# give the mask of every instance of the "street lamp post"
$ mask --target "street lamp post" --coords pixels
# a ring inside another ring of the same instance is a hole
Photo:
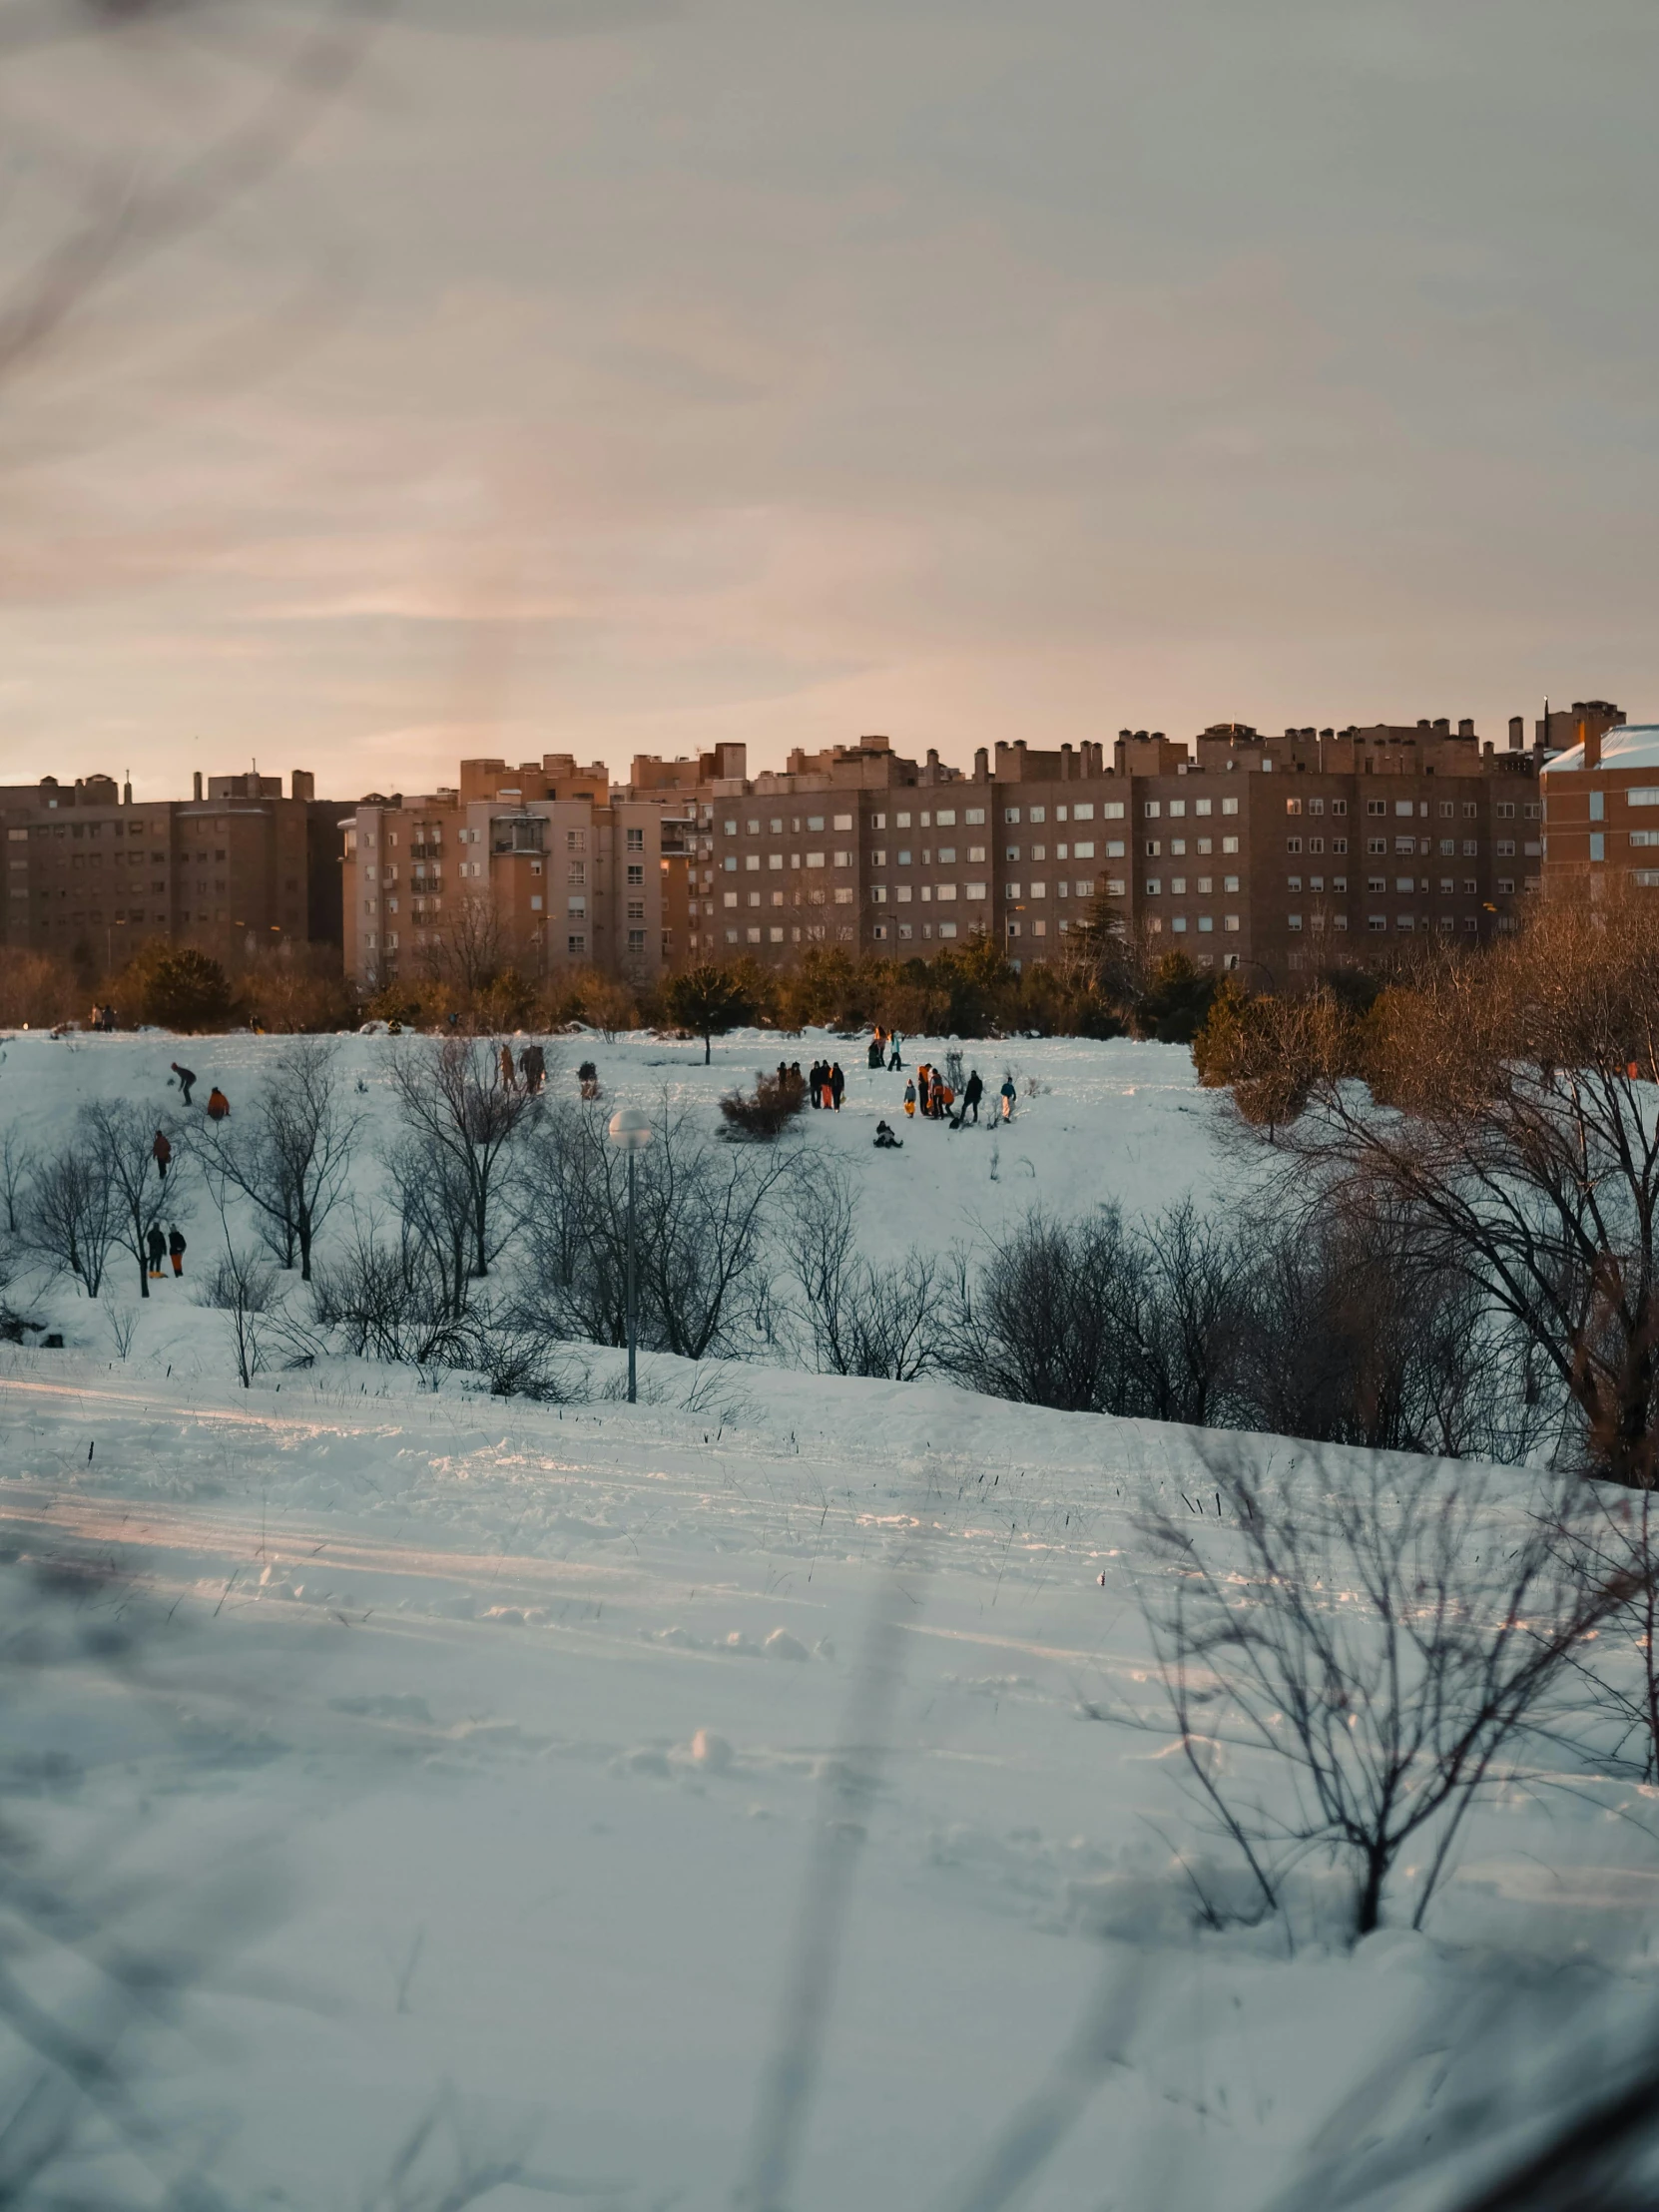
[[[651,1142],[651,1128],[648,1117],[641,1109],[627,1107],[617,1110],[609,1124],[609,1139],[628,1154],[627,1275],[628,1402],[636,1402],[637,1296],[636,1261],[636,1177],[637,1155]]]

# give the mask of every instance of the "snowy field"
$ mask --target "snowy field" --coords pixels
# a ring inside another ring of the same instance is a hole
[[[623,1363],[595,1352],[587,1402],[542,1407],[350,1363],[236,1386],[222,1317],[191,1303],[189,1285],[161,1284],[123,1362],[87,1303],[51,1294],[66,1350],[0,1349],[4,1552],[102,1561],[114,1579],[92,1603],[149,1623],[132,1676],[78,1669],[17,1708],[61,1761],[37,1815],[54,1853],[102,1852],[122,1876],[183,1876],[204,1899],[235,1874],[264,1904],[160,2044],[154,2098],[212,2141],[211,2172],[229,2204],[356,2207],[424,2113],[447,2116],[433,2155],[515,2156],[577,2201],[706,2212],[741,2201],[802,1946],[848,1875],[844,1919],[830,1925],[822,2059],[781,2203],[803,2212],[1025,2204],[1045,2212],[1268,2207],[1304,2173],[1313,2142],[1426,2141],[1470,2078],[1477,2028],[1503,2022],[1500,2071],[1547,2065],[1557,2032],[1609,2039],[1646,2005],[1654,1856],[1642,1792],[1599,1784],[1524,1796],[1479,1813],[1428,1933],[1286,1950],[1272,1931],[1199,1936],[1171,1843],[1198,1850],[1135,1597],[1146,1508],[1201,1505],[1207,1455],[1224,1451],[1340,1484],[1343,1453],[1011,1406],[947,1387],[839,1381],[750,1365],[644,1360],[638,1407],[601,1395]],[[804,1116],[801,1144],[843,1152],[864,1180],[870,1252],[944,1243],[1027,1208],[1217,1196],[1236,1180],[1182,1050],[1056,1041],[979,1054],[989,1090],[1012,1064],[1024,1093],[1012,1130],[907,1129],[900,1155],[869,1148],[903,1081],[868,1075],[850,1044],[844,1112]],[[245,1101],[280,1040],[7,1039],[0,1115],[36,1144],[94,1094],[158,1098],[175,1056]],[[645,1039],[587,1046],[617,1102],[700,1104],[776,1059],[777,1043],[730,1038],[702,1051]],[[1023,2195],[1009,2188],[1035,2097],[1067,2122]],[[347,1039],[341,1065],[378,1112],[388,1039]],[[1428,2208],[1444,2196],[1402,2181],[1374,2201]],[[188,1222],[193,1265],[218,1233],[205,1204]],[[483,2202],[547,2201],[511,2182]]]

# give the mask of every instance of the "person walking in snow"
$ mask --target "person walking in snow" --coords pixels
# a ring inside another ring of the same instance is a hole
[[[889,1037],[890,1055],[887,1063],[889,1072],[902,1070],[900,1050],[901,1039],[894,1031]]]
[[[183,1067],[175,1061],[171,1065],[173,1073],[178,1077],[183,1094],[184,1105],[188,1108],[192,1102],[192,1089],[198,1078],[195,1072]]]
[[[1001,1101],[1001,1117],[1004,1122],[1011,1122],[1017,1093],[1011,1072],[1008,1072],[998,1094]]]
[[[174,1225],[171,1229],[167,1241],[172,1263],[173,1273],[176,1278],[183,1276],[183,1257],[187,1248],[187,1242],[178,1227]]]
[[[916,1088],[914,1080],[910,1079],[906,1083],[903,1095],[903,1110],[907,1118],[914,1118],[916,1106]]]
[[[511,1047],[504,1043],[500,1046],[499,1059],[501,1086],[507,1090],[515,1090],[517,1086],[514,1061]]]
[[[965,1121],[970,1113],[973,1121],[977,1126],[979,1106],[983,1093],[983,1083],[976,1069],[971,1071],[964,1087],[961,1119]]]
[[[839,1063],[833,1063],[830,1071],[828,1087],[832,1108],[836,1113],[840,1110],[845,1084],[845,1077]]]
[[[811,1104],[814,1110],[821,1109],[823,1102],[822,1093],[823,1067],[821,1062],[814,1062],[810,1071],[808,1081]]]
[[[883,1063],[883,1055],[879,1030],[872,1037],[867,1054],[867,1066],[872,1071],[879,1071]]]
[[[152,1280],[159,1280],[162,1276],[162,1264],[166,1254],[166,1241],[159,1225],[152,1225],[147,1238],[147,1246],[149,1262],[149,1275]]]
[[[158,1129],[155,1134],[152,1150],[153,1158],[158,1169],[160,1179],[165,1182],[171,1157],[171,1147],[169,1139],[163,1131]]]
[[[216,1084],[211,1090],[206,1110],[210,1119],[218,1123],[229,1117],[231,1111],[228,1098]]]

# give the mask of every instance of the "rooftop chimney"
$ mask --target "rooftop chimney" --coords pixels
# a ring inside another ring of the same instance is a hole
[[[203,801],[203,776],[201,772],[194,772],[194,800],[197,804]]]
[[[1586,720],[1579,723],[1577,733],[1583,747],[1583,766],[1586,771],[1596,771],[1601,767],[1601,731]]]
[[[974,780],[981,783],[989,781],[989,772],[988,753],[986,748],[977,748],[974,754]]]
[[[295,770],[290,775],[291,797],[297,801],[314,801],[314,775],[310,772]]]
[[[1519,715],[1508,718],[1508,746],[1511,751],[1523,750],[1523,735],[1524,729],[1523,718]]]
[[[1457,725],[1457,734],[1459,738],[1472,738],[1476,735],[1472,718],[1461,718]]]

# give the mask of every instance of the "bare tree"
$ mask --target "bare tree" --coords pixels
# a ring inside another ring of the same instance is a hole
[[[941,1365],[947,1333],[940,1312],[948,1282],[924,1255],[912,1254],[897,1268],[878,1268],[857,1251],[855,1185],[831,1162],[815,1162],[811,1176],[797,1182],[787,1219],[789,1263],[801,1296],[793,1318],[811,1350],[818,1372],[911,1381]]]
[[[688,1114],[673,1114],[665,1096],[662,1115],[637,1165],[637,1267],[640,1343],[691,1359],[754,1343],[739,1325],[740,1309],[765,1310],[765,1250],[773,1193],[795,1171],[794,1156],[746,1146],[731,1149],[710,1139]],[[627,1343],[627,1168],[623,1156],[607,1142],[602,1110],[572,1103],[549,1116],[529,1176],[527,1296],[547,1327],[557,1334],[618,1346]]]
[[[133,1257],[138,1267],[142,1298],[149,1298],[149,1234],[160,1225],[167,1207],[167,1187],[152,1153],[158,1124],[155,1112],[129,1100],[91,1102],[80,1109],[79,1123],[92,1173],[101,1179],[109,1194],[115,1228],[114,1241]]]
[[[228,1314],[239,1379],[245,1388],[251,1387],[253,1377],[265,1367],[267,1346],[267,1320],[280,1299],[276,1270],[247,1252],[230,1248],[202,1282],[201,1302]]]
[[[1292,1176],[1408,1222],[1416,1253],[1437,1270],[1464,1274],[1488,1308],[1512,1319],[1575,1409],[1587,1462],[1598,1475],[1642,1487],[1659,1479],[1659,1126],[1652,1104],[1659,1077],[1659,916],[1638,901],[1554,902],[1514,939],[1499,942],[1477,962],[1431,959],[1384,992],[1360,1028],[1327,993],[1316,996],[1293,1036],[1276,1016],[1262,1015],[1271,1107],[1254,1103],[1248,1054],[1230,1076],[1241,1113],[1280,1115]]]
[[[441,1297],[444,1311],[457,1320],[468,1310],[474,1278],[475,1194],[473,1182],[453,1150],[426,1137],[411,1137],[389,1147],[383,1156],[402,1238],[421,1254],[426,1271]],[[503,1240],[517,1217],[498,1213],[494,1225]]]
[[[234,1188],[254,1206],[261,1238],[282,1267],[291,1269],[297,1257],[301,1280],[310,1282],[315,1241],[346,1186],[360,1118],[342,1105],[336,1074],[337,1046],[329,1038],[297,1037],[285,1044],[248,1119],[211,1125],[195,1142],[204,1170],[221,1192]]]
[[[3,1216],[6,1233],[13,1238],[21,1236],[23,1227],[21,1208],[23,1199],[33,1168],[33,1159],[15,1127],[8,1126],[0,1135],[0,1212]]]
[[[435,1045],[408,1043],[392,1061],[392,1077],[405,1136],[430,1164],[433,1172],[449,1176],[466,1195],[470,1273],[484,1279],[513,1225],[508,1199],[517,1150],[542,1111],[542,1095],[524,1090],[503,1071],[504,1048],[464,1038],[448,1038]]]
[[[1231,1465],[1210,1464],[1206,1483],[1223,1509],[1218,1519],[1158,1513],[1146,1525],[1163,1569],[1142,1582],[1142,1600],[1190,1785],[1244,1862],[1266,1913],[1282,1907],[1286,1876],[1312,1855],[1345,1864],[1352,1873],[1351,1933],[1358,1938],[1379,1926],[1408,1847],[1415,1859],[1411,1925],[1419,1926],[1449,1866],[1464,1820],[1476,1799],[1518,1776],[1527,1732],[1550,1721],[1550,1701],[1571,1686],[1569,1663],[1582,1642],[1632,1597],[1635,1578],[1622,1570],[1585,1579],[1559,1534],[1582,1508],[1581,1495],[1555,1499],[1529,1518],[1499,1504],[1484,1474],[1421,1463],[1401,1471],[1377,1458],[1359,1470],[1318,1465],[1260,1485]],[[1259,1784],[1247,1769],[1266,1762]]]
[[[39,1165],[30,1179],[24,1210],[24,1235],[29,1246],[60,1270],[79,1279],[89,1299],[98,1299],[110,1251],[120,1239],[121,1199],[92,1147],[82,1139],[61,1149]]]

